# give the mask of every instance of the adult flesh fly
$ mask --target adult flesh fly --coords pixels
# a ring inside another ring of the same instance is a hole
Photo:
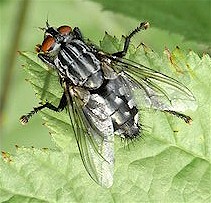
[[[59,104],[57,107],[48,102],[40,106],[34,108],[34,110],[20,118],[21,123],[24,124],[28,122],[32,115],[45,108],[58,112],[67,107],[70,116],[70,120],[84,166],[93,180],[105,187],[110,187],[113,183],[114,159],[114,134],[123,138],[132,140],[142,133],[141,125],[139,122],[139,114],[137,102],[134,96],[134,91],[138,94],[143,106],[169,113],[182,119],[187,123],[190,123],[191,118],[180,112],[190,107],[189,104],[195,100],[193,95],[188,88],[176,80],[168,76],[125,58],[132,37],[137,33],[148,28],[149,22],[143,22],[126,37],[123,49],[116,53],[105,53],[94,45],[85,41],[79,28],[75,27],[74,29],[65,25],[57,28],[50,26],[47,21],[44,31],[44,39],[41,45],[37,46],[38,57],[45,63],[56,71],[61,82],[64,92]]]

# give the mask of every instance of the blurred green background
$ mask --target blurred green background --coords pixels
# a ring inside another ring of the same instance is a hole
[[[0,136],[0,150],[12,152],[15,150],[15,145],[28,147],[32,146],[37,147],[54,147],[47,128],[42,125],[43,121],[39,115],[34,117],[28,125],[22,126],[19,122],[19,117],[24,114],[32,110],[32,107],[38,105],[38,101],[31,86],[26,81],[26,76],[22,68],[23,63],[19,58],[18,51],[34,51],[35,45],[42,42],[43,38],[43,33],[38,27],[45,27],[47,16],[51,25],[58,26],[66,24],[73,27],[78,26],[86,37],[98,44],[103,37],[105,31],[120,38],[122,34],[126,35],[142,21],[148,20],[151,25],[150,29],[135,37],[133,41],[137,46],[141,41],[161,55],[166,47],[172,50],[177,46],[186,50],[190,49],[201,55],[204,53],[210,53],[211,41],[209,38],[210,33],[211,11],[209,0],[180,1],[180,0],[145,1],[139,0],[126,1],[110,0],[103,1],[99,0],[90,1],[76,0],[36,0],[32,1],[28,0],[0,0],[0,19],[1,23],[0,32],[0,60],[1,98],[0,127],[1,131]]]

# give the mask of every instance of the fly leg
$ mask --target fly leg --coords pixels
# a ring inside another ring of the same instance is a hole
[[[63,93],[62,97],[58,106],[58,107],[55,106],[50,103],[48,103],[48,102],[43,105],[37,106],[39,107],[34,107],[34,109],[32,111],[25,115],[21,116],[20,120],[21,124],[25,125],[34,114],[45,108],[47,108],[56,112],[59,112],[63,110],[67,105],[67,99],[65,93]]]
[[[73,32],[76,37],[76,39],[79,39],[83,41],[83,36],[79,28],[77,27],[76,26],[73,30]]]
[[[186,123],[191,124],[192,119],[190,119],[192,118],[186,115],[175,111],[169,110],[163,110],[163,112],[170,113],[172,115],[176,116],[181,119],[185,121]]]
[[[149,23],[147,22],[142,22],[137,28],[132,31],[129,35],[125,37],[125,41],[124,46],[122,51],[117,52],[111,55],[119,57],[121,58],[125,56],[128,50],[131,38],[136,34],[142,30],[144,30],[148,28],[149,27]]]

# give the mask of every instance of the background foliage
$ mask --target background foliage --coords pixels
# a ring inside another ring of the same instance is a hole
[[[8,94],[1,118],[1,150],[12,153],[17,154],[13,156],[4,153],[5,158],[12,162],[7,163],[1,162],[0,181],[1,188],[0,193],[1,201],[18,202],[72,202],[94,201],[101,202],[105,199],[109,202],[117,201],[134,202],[141,200],[146,201],[199,202],[208,202],[210,198],[210,129],[208,108],[210,110],[210,83],[211,79],[209,75],[211,65],[209,56],[204,56],[201,60],[194,52],[187,53],[190,48],[200,55],[210,52],[210,1],[149,1],[132,1],[128,7],[128,1],[95,1],[96,3],[88,1],[0,1],[1,27],[1,56],[1,93],[4,86],[5,72],[9,69],[8,65],[9,61],[15,61],[10,72],[11,82],[7,89]],[[149,20],[152,28],[137,36],[133,41],[136,46],[143,42],[159,54],[140,49],[138,59],[147,65],[156,64],[164,73],[169,65],[166,59],[168,55],[162,53],[166,47],[172,50],[177,46],[185,50],[176,49],[172,55],[177,65],[183,69],[188,63],[193,71],[193,76],[189,77],[186,73],[177,77],[188,85],[198,99],[199,107],[196,112],[189,112],[193,118],[194,122],[190,127],[174,118],[153,112],[146,112],[143,116],[144,124],[149,125],[150,133],[129,149],[125,149],[122,143],[116,138],[116,159],[115,184],[109,191],[99,187],[89,179],[82,165],[75,142],[68,132],[68,123],[59,123],[59,119],[67,121],[65,114],[57,115],[51,114],[43,112],[44,122],[51,130],[51,137],[39,116],[34,117],[29,125],[24,127],[20,125],[18,120],[20,116],[28,111],[39,102],[31,88],[23,79],[28,78],[21,69],[23,62],[18,55],[11,55],[18,50],[33,51],[34,45],[42,41],[43,34],[37,27],[44,27],[47,14],[51,24],[55,25],[68,24],[80,27],[85,35],[98,44],[103,37],[105,31],[120,38],[122,34],[126,34],[133,28],[137,26],[140,21]],[[59,152],[55,146],[55,142],[63,152]],[[26,11],[26,15],[21,17],[20,12]],[[14,144],[25,148],[15,149]],[[43,147],[47,147],[51,150],[38,150]],[[19,45],[14,47],[17,40]],[[32,145],[35,149],[29,149]],[[19,29],[21,34],[17,35]]]

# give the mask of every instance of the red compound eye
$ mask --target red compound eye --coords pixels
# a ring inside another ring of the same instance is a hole
[[[60,26],[57,30],[60,34],[64,35],[68,35],[72,30],[73,29],[69,26],[67,26],[63,25],[65,26]]]
[[[42,51],[45,52],[49,51],[53,46],[55,42],[55,39],[51,36],[47,36],[43,42],[41,48]]]

